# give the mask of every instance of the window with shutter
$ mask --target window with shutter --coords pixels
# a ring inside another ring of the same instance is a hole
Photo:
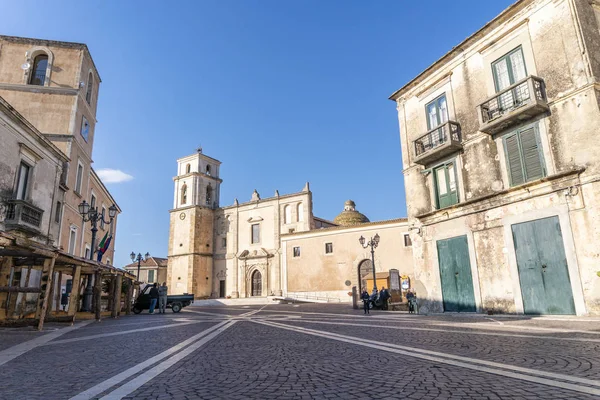
[[[456,180],[456,174],[454,164],[454,162],[449,162],[435,168],[433,173],[436,195],[436,203],[437,208],[444,208],[458,203],[458,194]]]
[[[510,182],[510,186],[515,186],[542,178],[546,175],[541,148],[539,140],[539,136],[535,127],[530,126],[516,131],[506,135],[503,139],[506,156],[508,174]]]

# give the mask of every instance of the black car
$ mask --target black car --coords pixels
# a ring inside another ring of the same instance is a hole
[[[171,308],[174,313],[178,313],[184,307],[188,306],[192,303],[194,299],[194,295],[185,293],[181,295],[167,295],[167,303],[166,307]],[[150,308],[150,296],[149,294],[150,290],[153,286],[148,284],[141,292],[137,298],[133,306],[133,313],[138,314],[144,310]],[[159,308],[158,301],[155,309]]]

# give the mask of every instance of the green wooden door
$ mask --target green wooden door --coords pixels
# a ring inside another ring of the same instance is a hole
[[[434,169],[435,188],[437,199],[436,198],[437,207],[441,209],[458,203],[458,193],[456,181],[456,174],[455,167],[453,162],[449,162],[435,168]]]
[[[448,312],[475,312],[476,310],[473,286],[473,282],[469,257],[467,238],[466,236],[458,237],[437,241],[438,258],[439,262],[444,310]]]
[[[512,230],[525,314],[575,314],[575,310],[570,280],[561,231],[558,217],[552,217],[513,225]]]

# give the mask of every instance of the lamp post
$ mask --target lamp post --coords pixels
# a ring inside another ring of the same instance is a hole
[[[374,257],[374,249],[377,247],[380,240],[380,236],[377,234],[375,236],[370,239],[368,243],[365,244],[365,239],[362,235],[359,239],[360,245],[365,249],[369,247],[371,248],[371,257],[372,264],[373,280],[375,289],[377,287],[376,278],[375,264]]]
[[[77,206],[79,211],[82,216],[84,222],[90,222],[92,235],[91,242],[91,247],[89,259],[93,260],[97,230],[97,223],[100,222],[106,224],[112,224],[114,218],[117,212],[117,208],[115,204],[109,207],[109,221],[105,219],[104,213],[99,213],[97,207],[92,207],[85,200]],[[89,274],[83,300],[82,311],[91,311],[91,303],[93,291],[91,275]]]
[[[148,252],[142,257],[141,253],[138,253],[137,257],[133,251],[130,255],[132,261],[136,261],[136,259],[138,263],[137,276],[137,281],[139,281],[139,280],[141,261],[147,261],[150,256],[150,255]]]

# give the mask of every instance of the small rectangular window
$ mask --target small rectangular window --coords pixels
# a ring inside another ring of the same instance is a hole
[[[108,216],[106,212],[106,208],[103,204],[101,214],[104,217],[108,218]],[[100,225],[101,229],[105,230],[105,226],[104,219],[103,217],[100,221]]]
[[[412,242],[411,238],[409,234],[404,234],[404,246],[406,247],[410,247],[412,246]]]
[[[333,244],[331,243],[326,243],[325,246],[325,252],[326,254],[330,254],[333,253]]]
[[[300,247],[293,247],[293,257],[300,257]]]
[[[68,253],[74,255],[76,244],[77,231],[76,228],[72,227],[70,229],[69,238],[68,249]]]
[[[251,243],[253,244],[260,243],[260,225],[258,224],[254,224],[251,226],[252,230],[251,235],[252,235],[251,239]]]
[[[83,173],[83,166],[82,164],[78,164],[77,171],[75,188],[75,192],[78,192],[76,193],[81,194],[82,187]]]
[[[92,194],[91,196],[90,203],[90,208],[95,208],[96,204],[96,199],[95,195]]]
[[[227,246],[227,240],[226,238],[222,238],[221,246],[222,248],[226,248]]]
[[[62,205],[60,201],[57,201],[56,205],[55,216],[55,221],[56,223],[60,223],[61,215],[62,210],[61,209]]]
[[[89,136],[89,132],[90,126],[88,121],[85,116],[82,116],[81,133],[81,135],[87,143]]]
[[[20,200],[25,200],[29,183],[31,168],[30,166],[22,162],[20,165],[19,170],[17,188],[16,198]]]
[[[86,244],[85,250],[84,253],[84,257],[85,259],[89,259],[90,257],[90,249],[89,245]]]
[[[155,271],[153,270],[149,270],[148,273],[148,283],[154,283],[154,277]]]

